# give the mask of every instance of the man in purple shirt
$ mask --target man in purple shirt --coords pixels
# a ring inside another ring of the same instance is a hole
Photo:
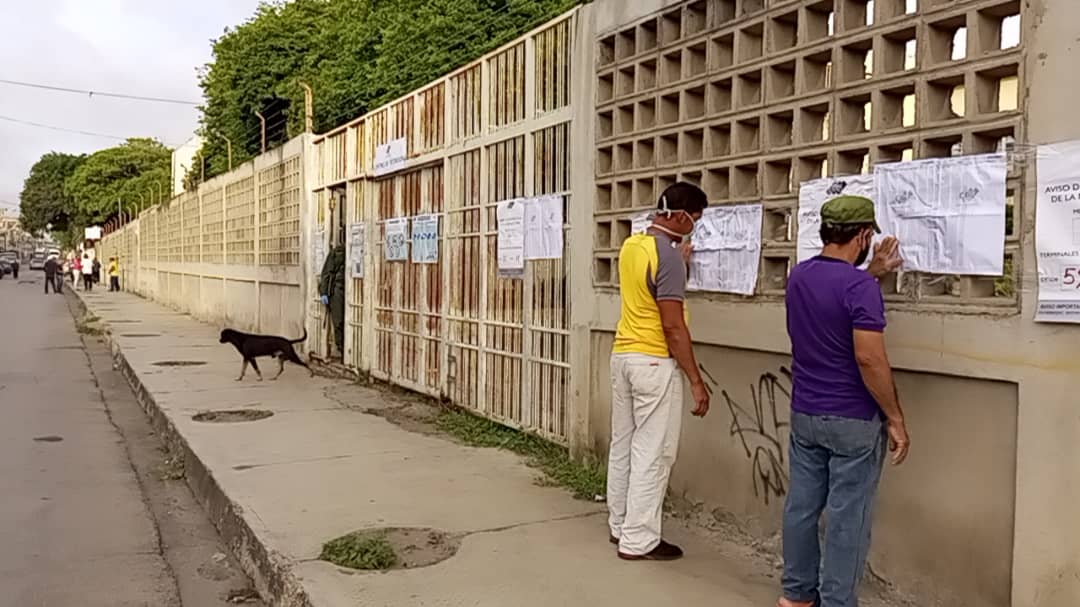
[[[790,446],[790,484],[783,519],[783,595],[777,607],[858,607],[857,590],[869,548],[872,510],[885,454],[886,434],[894,465],[902,462],[907,454],[909,441],[884,342],[885,317],[883,299],[877,278],[899,268],[898,242],[890,236],[874,249],[874,257],[867,271],[858,269],[870,254],[873,235],[879,231],[872,201],[859,196],[840,196],[822,205],[820,233],[824,247],[820,255],[797,265],[790,274],[786,293],[787,327],[793,350],[793,384]],[[823,564],[818,528],[822,511],[827,513]]]

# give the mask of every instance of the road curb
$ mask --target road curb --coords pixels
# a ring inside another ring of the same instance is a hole
[[[149,418],[153,428],[173,456],[183,457],[185,479],[196,499],[200,502],[224,541],[265,602],[275,607],[315,607],[300,580],[293,572],[293,562],[268,546],[246,520],[243,507],[227,495],[210,470],[191,448],[187,440],[157,403],[153,395],[144,385],[128,361],[119,343],[112,339],[111,328],[106,321],[101,320],[104,330],[102,337],[121,373],[135,394],[136,400]],[[94,312],[78,291],[71,291],[85,311]]]

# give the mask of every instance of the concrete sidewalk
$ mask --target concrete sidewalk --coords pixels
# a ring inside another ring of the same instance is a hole
[[[311,377],[299,367],[287,367],[280,381],[257,382],[250,372],[244,383],[233,381],[240,369],[240,358],[230,346],[218,344],[218,329],[126,293],[79,293],[91,314],[100,317],[117,358],[151,417],[176,451],[184,455],[188,480],[243,565],[271,605],[364,606],[640,606],[673,605],[731,607],[773,606],[778,590],[777,572],[770,565],[719,545],[677,524],[668,525],[669,536],[686,548],[687,558],[673,563],[622,562],[608,542],[603,505],[575,500],[561,489],[537,485],[536,474],[518,456],[494,449],[473,449],[439,437],[412,432],[362,410],[383,408],[395,396],[340,381]],[[458,553],[431,567],[376,573],[354,573],[316,559],[324,542],[353,531],[379,527],[426,527],[464,536]],[[256,408],[272,411],[273,417],[249,423],[198,423],[191,418],[201,411]],[[269,360],[262,368],[268,380],[277,370]]]

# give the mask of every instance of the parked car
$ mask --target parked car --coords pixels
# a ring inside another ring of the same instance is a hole
[[[0,279],[2,279],[6,276],[12,273],[13,269],[10,262],[4,258],[0,258]]]
[[[43,254],[39,253],[35,253],[31,258],[29,264],[30,270],[43,270],[45,264],[46,258]]]

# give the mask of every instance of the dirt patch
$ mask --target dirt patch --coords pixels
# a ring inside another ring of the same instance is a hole
[[[255,409],[246,409],[242,410],[233,410],[211,411],[202,412],[193,416],[193,420],[197,422],[220,423],[235,423],[256,421],[268,418],[274,415],[272,411]]]
[[[207,364],[205,361],[159,361],[152,363],[154,366],[167,367],[177,367],[200,366]]]
[[[460,545],[461,538],[438,530],[423,528],[386,528],[355,532],[325,543],[319,558],[348,569],[381,571],[427,567],[443,561],[455,555]]]

